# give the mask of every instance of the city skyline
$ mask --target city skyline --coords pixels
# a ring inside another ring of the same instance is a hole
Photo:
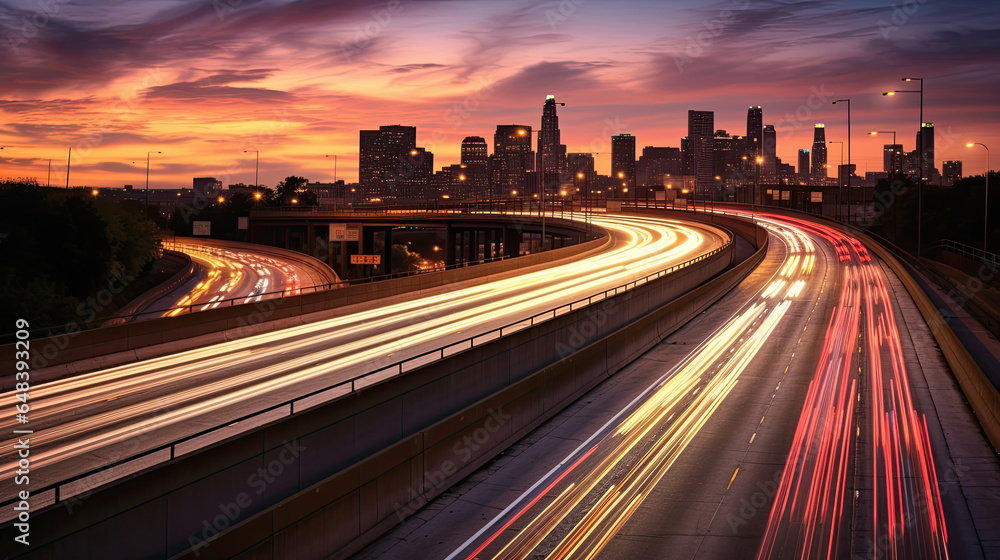
[[[461,142],[467,136],[490,138],[499,123],[522,123],[540,131],[539,103],[550,93],[560,101],[561,142],[569,153],[601,153],[594,159],[597,173],[610,173],[611,136],[624,133],[635,135],[637,152],[647,146],[676,147],[687,133],[687,110],[714,111],[714,128],[743,135],[749,106],[762,106],[763,124],[775,125],[778,158],[796,163],[798,150],[811,148],[814,124],[825,123],[828,140],[846,140],[846,112],[830,103],[841,97],[853,98],[852,160],[859,174],[882,170],[884,136],[869,137],[867,131],[894,130],[905,150],[911,152],[919,121],[917,96],[882,97],[883,90],[908,89],[900,77],[925,77],[924,120],[936,124],[936,162],[959,160],[966,174],[981,174],[986,168],[985,155],[964,145],[968,142],[998,143],[995,64],[1000,61],[999,10],[988,3],[966,2],[945,6],[914,3],[912,13],[854,2],[776,4],[674,2],[666,6],[644,2],[485,3],[399,2],[345,2],[332,6],[307,1],[247,3],[223,0],[212,3],[165,1],[138,6],[53,2],[48,14],[35,2],[8,2],[0,6],[8,62],[0,71],[8,90],[0,104],[0,176],[29,176],[45,184],[51,158],[53,185],[63,185],[68,147],[74,151],[70,184],[107,187],[143,184],[150,150],[150,188],[184,187],[195,176],[216,176],[226,184],[255,182],[255,156],[260,158],[260,182],[271,186],[293,173],[326,182],[337,176],[350,182],[358,179],[358,133],[392,123],[417,127],[416,145],[434,153],[436,169],[460,162]]]

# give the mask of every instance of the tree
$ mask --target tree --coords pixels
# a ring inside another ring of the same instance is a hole
[[[276,186],[276,197],[278,204],[283,205],[291,204],[292,199],[299,199],[302,193],[306,190],[305,186],[308,182],[307,178],[296,176],[288,176]]]

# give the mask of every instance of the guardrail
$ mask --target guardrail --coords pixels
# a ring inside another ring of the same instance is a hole
[[[382,380],[519,331],[627,291],[709,258],[729,248],[733,242],[731,238],[728,243],[714,250],[632,281],[574,301],[443,346],[282,402],[165,444],[160,445],[90,470],[59,482],[48,484],[32,492],[44,507],[61,502],[88,491],[98,485],[103,485],[164,462],[271,421],[289,416],[318,404],[346,395]],[[0,505],[0,524],[11,520],[12,505],[18,502],[17,498],[4,500]],[[86,483],[91,477],[96,481],[94,485]],[[366,379],[371,382],[363,384],[358,383]]]
[[[945,239],[938,241],[931,245],[931,249],[940,249],[948,251],[969,259],[984,263],[990,266],[994,269],[1000,268],[1000,255],[988,252],[984,250],[966,245],[952,240]]]

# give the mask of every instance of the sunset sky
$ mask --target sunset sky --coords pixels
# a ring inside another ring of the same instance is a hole
[[[111,187],[145,184],[146,153],[152,150],[150,187],[191,187],[191,177],[216,176],[226,184],[254,181],[254,155],[243,150],[260,150],[260,183],[272,186],[290,174],[321,181],[333,180],[335,154],[339,179],[357,181],[358,131],[389,124],[417,126],[417,143],[435,153],[435,168],[458,162],[460,141],[467,135],[484,136],[491,148],[496,124],[523,124],[538,129],[546,93],[557,97],[563,141],[571,152],[597,152],[598,172],[610,171],[610,135],[624,131],[637,136],[637,146],[680,146],[689,109],[715,111],[715,128],[745,135],[747,106],[763,105],[764,123],[776,125],[778,156],[795,166],[797,149],[811,147],[813,124],[826,123],[828,140],[847,140],[847,108],[833,99],[852,99],[852,158],[860,173],[883,170],[881,146],[892,138],[867,136],[870,130],[895,130],[906,150],[914,149],[919,95],[880,96],[884,90],[916,88],[901,77],[925,77],[924,120],[936,124],[937,168],[944,159],[963,160],[965,174],[982,174],[986,168],[985,149],[965,147],[969,140],[1000,148],[1000,5],[995,0],[947,2],[912,0],[891,2],[815,1],[558,1],[158,0],[128,1],[26,0],[0,2],[0,147],[0,177],[34,177],[45,185],[50,158],[53,185],[64,185],[68,147],[73,149],[70,185]],[[839,164],[839,146],[830,147],[829,163]]]

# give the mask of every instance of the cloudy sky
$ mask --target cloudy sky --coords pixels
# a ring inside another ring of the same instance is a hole
[[[70,184],[96,186],[144,185],[147,152],[151,151],[151,187],[189,187],[193,176],[215,176],[227,183],[254,181],[254,149],[260,154],[260,183],[272,185],[291,173],[322,181],[333,179],[336,154],[338,178],[357,181],[358,130],[389,124],[416,125],[418,144],[435,153],[435,168],[457,162],[462,137],[484,136],[491,146],[496,124],[539,125],[545,95],[557,95],[563,140],[569,151],[597,152],[598,171],[609,172],[611,134],[626,132],[637,135],[637,146],[680,146],[689,109],[715,111],[715,128],[744,135],[748,105],[763,105],[764,123],[776,125],[779,157],[795,166],[797,149],[811,147],[813,124],[826,123],[828,140],[847,139],[847,109],[833,99],[852,99],[852,158],[860,172],[882,170],[881,145],[891,140],[867,136],[868,130],[895,130],[907,150],[914,147],[919,95],[880,96],[884,90],[916,88],[900,77],[925,77],[924,120],[936,124],[937,160],[963,159],[966,173],[983,173],[986,150],[965,148],[969,140],[1000,147],[1000,5],[995,1],[898,0],[894,2],[729,0],[721,2],[629,0],[496,1],[346,0],[21,0],[0,2],[0,176],[28,176],[45,183],[51,158],[53,184],[65,184],[67,148],[74,149]],[[831,147],[830,163],[839,163],[839,147]]]

